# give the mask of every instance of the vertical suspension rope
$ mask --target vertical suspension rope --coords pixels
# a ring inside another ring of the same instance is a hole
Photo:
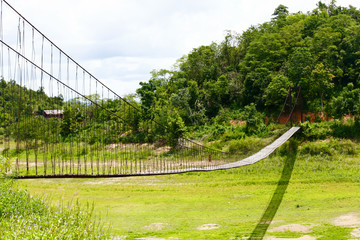
[[[89,134],[91,136],[87,136],[89,137],[90,156],[91,168],[91,175],[95,174],[94,173],[93,158],[93,152],[91,148],[91,137],[92,131],[90,131]],[[89,102],[90,107],[89,118],[89,126],[91,125],[93,117],[94,112],[92,111],[94,110],[92,105],[94,104],[90,103]],[[90,95],[92,92],[92,88],[91,90],[92,84],[92,79],[90,75],[89,78],[89,91]],[[96,99],[96,94],[95,97]],[[95,98],[94,100],[96,100]]]
[[[98,131],[94,134],[96,134],[96,138],[94,139],[98,140],[96,142],[96,146],[95,150],[96,154],[97,170],[97,175],[101,174],[100,173],[100,165],[99,148],[99,135],[100,133]],[[99,118],[98,107],[98,105],[95,106],[96,117]],[[96,83],[95,87],[96,91],[96,95],[98,95],[98,88],[97,84],[99,83],[95,82]]]
[[[17,110],[16,117],[17,115],[16,124],[16,171],[18,175],[20,170],[19,165],[19,160],[20,162],[19,156],[21,140],[20,137],[20,125],[19,127],[21,115],[22,93],[21,89],[22,85],[22,67],[21,63],[20,56],[21,55],[17,54],[17,64],[19,71],[18,70],[19,81],[18,86],[19,84],[18,95],[18,102],[19,104]],[[19,17],[18,30],[18,51],[22,53],[22,37],[21,24],[21,20]],[[13,79],[16,79],[16,75],[15,78]]]
[[[1,100],[0,110],[3,112],[0,112],[1,113],[5,114],[6,113],[5,104],[5,95],[4,97],[5,89],[5,85],[3,90],[3,82],[1,81],[4,81],[4,63],[3,65],[4,60],[4,56],[3,52],[4,48],[3,44],[1,42],[0,64],[0,68],[1,68],[0,74],[1,72],[0,81],[0,94],[2,101]],[[0,3],[0,40],[3,41],[3,1],[1,0]],[[0,139],[0,148],[2,144],[3,145],[5,150],[5,131],[0,135],[2,135]],[[5,172],[7,172],[7,169],[5,169]]]
[[[47,124],[48,126],[49,135],[50,143],[50,164],[51,162],[52,175],[55,175],[55,169],[56,165],[55,158],[56,160],[55,152],[55,148],[54,137],[55,133],[53,131],[51,124],[51,116]],[[55,108],[54,103],[54,97],[53,84],[53,80],[52,76],[54,76],[54,61],[53,56],[54,58],[53,50],[53,46],[51,43],[51,51],[50,56],[51,60],[50,61],[50,76],[51,74],[49,81],[49,94],[50,99],[52,99],[51,105],[50,107],[52,112],[53,112]]]
[[[35,129],[33,130],[32,125],[33,127],[33,122],[32,115],[33,109],[31,105],[31,92],[28,92],[28,96],[30,96],[30,99],[24,99],[24,102],[28,102],[30,103],[31,111],[30,115],[28,117],[28,113],[25,112],[24,116],[25,120],[25,126],[30,125],[30,129],[33,131],[35,131]],[[32,139],[26,137],[25,142],[26,161],[26,175],[29,175],[29,161],[30,147]],[[28,61],[25,61],[24,72],[24,86],[27,86],[27,82],[29,79],[28,65]]]
[[[38,140],[39,136],[40,135],[36,134],[34,146],[35,170],[35,175],[38,175]],[[37,86],[36,85],[35,83],[36,79],[36,70],[35,66],[32,65],[31,70],[31,76],[30,80],[32,85],[33,83],[33,90],[35,90]],[[35,62],[36,51],[35,50],[35,42],[34,37],[35,39],[34,32],[34,28],[32,28],[32,61]],[[35,101],[34,99],[35,104],[37,101],[37,97],[35,93],[34,95]],[[36,106],[37,108],[33,110],[38,114],[38,106]],[[36,119],[33,120],[36,121]]]
[[[86,132],[85,132],[83,137],[83,151],[82,151],[84,155],[83,157],[84,165],[84,173],[87,174],[87,143]],[[84,129],[87,121],[87,103],[88,103],[86,99],[84,99],[84,108],[83,112],[84,116],[83,124],[82,124]],[[86,95],[85,82],[85,71],[83,71],[83,94]]]
[[[59,176],[61,173],[61,169],[63,161],[63,145],[60,139],[60,130],[57,126],[56,131],[56,143],[57,149],[56,149],[59,154],[59,156],[57,156],[58,168],[58,172]],[[61,80],[62,80],[62,54],[60,50],[59,53],[59,66],[58,79]],[[61,112],[63,115],[62,106],[56,106],[58,117],[56,118],[62,118]],[[57,96],[60,98],[61,95],[59,82],[57,80]],[[61,119],[57,119],[56,125],[57,124],[59,124],[61,127]]]
[[[102,123],[101,140],[101,151],[103,162],[102,160],[103,168],[103,175],[107,174],[106,173],[106,167],[105,150],[105,136],[104,138],[105,130],[105,114],[106,113],[102,112]],[[104,106],[104,88],[102,85],[102,95],[101,100],[102,98],[102,102],[101,106]],[[103,111],[103,109],[100,110]]]
[[[80,151],[80,142],[79,135],[76,136],[76,141],[77,151],[76,149],[77,157],[77,174],[79,175],[81,171],[81,162]],[[75,90],[78,91],[78,66],[76,66],[75,86]],[[77,100],[76,105],[78,105],[76,111],[77,109],[77,114],[79,114],[80,119],[81,117],[80,105],[79,101],[81,100]],[[75,121],[77,121],[76,119]]]
[[[3,32],[3,1],[1,0],[0,7],[0,40],[3,41],[4,41]],[[2,43],[1,46],[1,53],[0,60],[1,74],[2,79],[4,76],[4,54],[3,56],[4,47]]]
[[[72,141],[69,141],[71,142],[66,144],[68,147],[67,155],[67,159],[66,166],[69,165],[69,170],[68,174],[72,174]],[[71,59],[67,58],[66,68],[67,76],[67,85],[70,86],[70,60]],[[69,91],[67,91],[67,100],[70,101],[71,97],[71,95]],[[71,105],[68,105],[68,114],[72,114],[71,107]],[[69,118],[71,117],[69,116],[68,116]],[[65,115],[64,117],[66,117]]]

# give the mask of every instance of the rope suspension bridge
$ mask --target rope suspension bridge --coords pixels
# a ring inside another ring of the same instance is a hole
[[[0,19],[0,39],[1,43],[0,54],[0,115],[0,149],[3,156],[14,161],[8,164],[7,169],[17,178],[53,178],[76,177],[116,177],[146,175],[173,174],[194,171],[209,171],[233,168],[255,163],[265,158],[292,136],[300,128],[292,127],[271,144],[256,153],[241,160],[235,155],[209,148],[189,139],[181,137],[174,131],[157,122],[153,116],[146,115],[137,105],[136,101],[121,97],[85,69],[61,49],[5,1],[1,0]],[[292,114],[296,104],[290,103],[290,111]],[[284,106],[288,105],[288,98],[292,96],[290,90]],[[301,90],[297,89],[297,98]]]

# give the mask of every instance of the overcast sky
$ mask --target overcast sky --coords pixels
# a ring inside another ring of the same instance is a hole
[[[214,42],[220,43],[225,35],[225,29],[241,33],[252,25],[257,25],[270,20],[276,7],[282,4],[289,8],[290,14],[301,11],[305,13],[314,9],[318,0],[178,0],[7,0],[11,5],[36,27],[74,59],[95,76],[121,95],[132,93],[139,87],[139,81],[149,81],[151,70],[164,68],[171,69],[176,60],[188,53],[194,48]],[[360,8],[360,0],[338,0],[337,6],[347,6],[351,5]],[[327,4],[331,0],[322,0]]]

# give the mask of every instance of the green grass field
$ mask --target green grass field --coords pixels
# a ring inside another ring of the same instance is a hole
[[[261,218],[274,193],[281,175],[286,156],[282,156],[279,150],[276,154],[254,165],[231,170],[201,173],[192,173],[176,175],[101,179],[55,179],[19,180],[17,185],[33,194],[46,195],[55,203],[73,201],[95,203],[95,213],[101,216],[104,223],[110,226],[115,239],[248,239]],[[358,151],[343,151],[349,142],[340,142],[335,145],[343,146],[329,153],[322,152],[320,146],[332,144],[325,142],[303,143],[298,152],[291,178],[278,210],[266,234],[264,239],[299,239],[303,240],[314,239],[360,239],[360,159],[357,155]]]

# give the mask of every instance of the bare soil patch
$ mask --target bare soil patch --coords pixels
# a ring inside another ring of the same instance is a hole
[[[349,213],[345,215],[342,215],[336,218],[333,222],[333,224],[337,226],[350,227],[355,227],[360,225],[360,214],[356,213]]]
[[[109,239],[111,240],[124,240],[128,237],[126,236],[114,236]]]
[[[158,153],[166,153],[170,151],[171,149],[172,148],[168,146],[164,146],[164,147],[157,148],[155,151]]]
[[[211,230],[220,228],[221,226],[217,224],[206,224],[202,225],[198,227],[197,226],[197,230],[202,230],[200,231],[207,230]]]
[[[144,238],[138,238],[136,239],[147,240],[176,240],[180,238],[171,237],[169,238],[162,238],[150,237],[146,237]]]
[[[163,229],[164,228],[170,224],[167,223],[152,223],[144,227],[146,230],[153,231],[159,231]]]
[[[288,225],[284,225],[277,227],[276,227],[269,229],[269,232],[283,232],[287,231],[303,233],[309,233],[313,232],[311,230],[312,226],[310,226],[299,224],[290,224]]]
[[[316,240],[316,237],[311,236],[307,235],[306,235],[304,236],[303,236],[299,238],[282,238],[272,237],[270,236],[271,237],[266,237],[265,240]]]
[[[351,233],[351,235],[352,237],[360,239],[360,228],[356,229],[354,229]]]

